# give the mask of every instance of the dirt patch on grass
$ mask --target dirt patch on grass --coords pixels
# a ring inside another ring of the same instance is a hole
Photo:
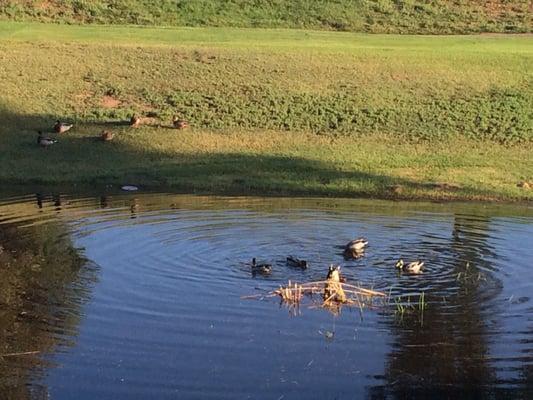
[[[104,95],[101,100],[101,104],[103,108],[111,109],[119,107],[121,103],[121,101],[109,95]]]
[[[55,14],[68,11],[69,6],[65,4],[61,4],[65,2],[63,2],[55,0],[43,0],[34,4],[34,7],[39,10],[50,13],[51,14]]]
[[[510,2],[507,0],[486,0],[481,6],[487,14],[493,16],[493,17],[502,16],[508,13],[519,12],[526,12],[526,8],[525,4],[516,5],[516,2]],[[532,7],[529,5],[529,9]]]

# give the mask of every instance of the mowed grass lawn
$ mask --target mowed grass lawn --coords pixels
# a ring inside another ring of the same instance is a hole
[[[403,36],[284,30],[209,28],[156,28],[30,24],[0,22],[0,141],[1,184],[99,185],[128,183],[190,192],[338,196],[361,196],[438,199],[533,200],[533,190],[516,186],[520,182],[533,180],[533,38],[529,36]],[[36,130],[49,130],[57,118],[75,123],[75,127],[48,150],[36,146]],[[173,114],[189,120],[191,128],[180,132],[170,128]],[[145,125],[134,130],[123,123],[134,113],[147,117]],[[105,128],[116,133],[115,139],[107,144],[93,139]]]

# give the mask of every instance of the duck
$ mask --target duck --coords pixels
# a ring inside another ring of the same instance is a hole
[[[422,273],[422,270],[424,266],[424,262],[418,260],[405,264],[404,262],[401,258],[396,262],[395,267],[399,269],[400,271],[405,272],[412,274],[418,274]]]
[[[365,240],[367,239],[360,237],[362,238],[359,238],[352,240],[346,244],[345,248],[348,249],[363,250],[368,244],[368,240]]]
[[[252,260],[252,264],[251,265],[253,274],[260,274],[267,275],[271,273],[272,271],[272,265],[267,263],[262,263],[258,264],[256,263],[256,259],[255,256]]]
[[[44,134],[40,131],[38,131],[38,135],[37,144],[41,146],[42,147],[48,147],[58,142],[56,141],[58,140],[48,137],[42,135]]]
[[[328,271],[326,278],[327,282],[328,281],[340,282],[340,266],[336,266],[330,265]]]
[[[135,128],[139,126],[141,123],[141,118],[134,114],[130,119],[130,126]]]
[[[328,273],[326,277],[326,281],[336,282],[340,282],[342,283],[346,282],[346,280],[341,274],[341,266],[336,266],[330,265],[328,271]]]
[[[308,265],[308,262],[305,260],[300,259],[296,257],[290,256],[289,255],[286,259],[286,264],[292,267],[297,267],[303,269],[307,269]]]
[[[344,251],[344,256],[348,258],[359,258],[363,256],[364,250],[367,245],[368,245],[368,241],[364,238],[358,238],[353,240],[352,240],[346,244]]]
[[[62,122],[59,120],[57,120],[53,127],[54,131],[57,133],[64,133],[70,130],[73,126],[73,124],[69,124]]]
[[[333,301],[343,303],[347,301],[347,297],[341,284],[345,282],[345,279],[341,276],[340,272],[341,266],[336,266],[330,265],[326,279],[323,295],[324,300],[325,304],[331,304],[328,302]]]
[[[189,123],[185,120],[181,119],[177,116],[174,116],[173,119],[173,124],[174,128],[179,129],[185,129],[189,127]]]
[[[104,140],[104,142],[113,140],[114,136],[114,133],[110,131],[106,130],[105,130],[101,132],[100,138],[103,142]]]

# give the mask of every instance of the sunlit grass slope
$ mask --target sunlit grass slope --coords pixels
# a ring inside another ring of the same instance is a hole
[[[381,33],[427,33],[434,34],[496,32],[531,32],[531,2],[527,0],[367,0],[234,0],[110,0],[5,0],[0,3],[0,18],[16,20],[29,20],[59,23],[131,24],[152,25],[281,28],[304,28]]]
[[[517,182],[533,180],[532,84],[533,42],[526,36],[434,37],[394,36],[285,30],[101,27],[0,23],[0,47],[1,113],[0,181],[48,184],[81,183],[133,183],[215,193],[227,192],[355,196],[500,199],[532,199],[532,191],[517,187]],[[50,127],[56,117],[75,122],[76,127],[51,149],[37,148],[35,130]],[[142,128],[134,129],[118,124],[133,113],[152,116]],[[177,114],[190,121],[192,128],[186,132],[169,129],[171,116]],[[91,139],[105,128],[117,132],[115,141],[102,144]]]

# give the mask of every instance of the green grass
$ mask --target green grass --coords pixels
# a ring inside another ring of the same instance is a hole
[[[447,199],[533,199],[533,191],[517,187],[517,182],[533,180],[532,81],[533,42],[525,36],[418,37],[284,30],[103,27],[0,23],[0,78],[3,90],[0,98],[1,182],[48,184],[118,184],[127,182],[149,186],[210,193],[297,194]],[[76,122],[76,127],[52,149],[37,148],[35,130],[50,127],[56,117]],[[155,115],[148,124],[136,130],[119,124],[132,113]],[[176,113],[191,121],[192,129],[180,132],[166,128]],[[92,140],[102,129],[113,129],[117,134],[116,141],[104,144]]]
[[[303,28],[380,33],[417,33],[436,34],[494,32],[531,32],[530,2],[526,0],[498,0],[484,1],[458,0],[454,1],[438,0],[271,0],[254,1],[248,0],[161,0],[157,1],[139,0],[117,0],[113,1],[93,0],[6,0],[0,3],[0,17],[20,21],[31,20],[36,21],[70,23],[127,24],[150,25],[285,28]]]

